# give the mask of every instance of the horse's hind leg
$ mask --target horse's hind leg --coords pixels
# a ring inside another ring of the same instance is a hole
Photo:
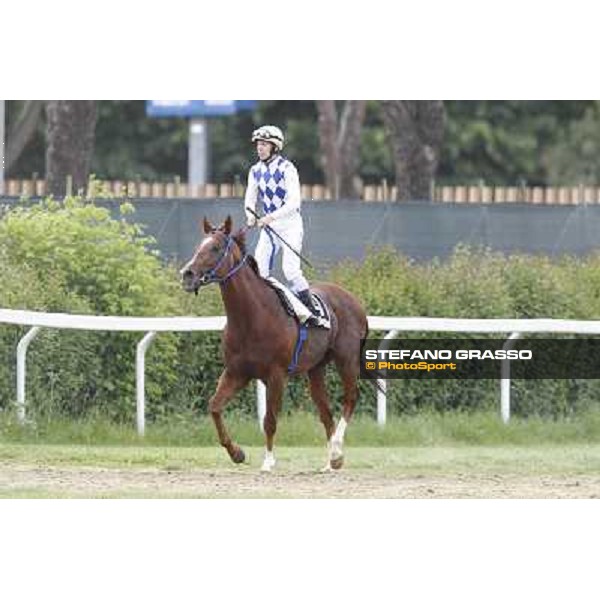
[[[266,472],[270,472],[275,465],[276,462],[273,450],[274,442],[274,438],[277,426],[277,417],[281,407],[283,393],[286,381],[286,377],[280,373],[276,373],[270,377],[266,383],[267,392],[266,405],[266,411],[263,423],[266,440],[266,448],[261,471]]]
[[[341,376],[344,393],[342,415],[331,439],[329,456],[331,468],[336,469],[340,469],[343,464],[343,447],[345,431],[354,411],[358,395],[357,376],[358,378],[358,367],[354,360],[336,360],[336,365]]]
[[[320,418],[324,426],[328,443],[328,461],[325,470],[328,470],[330,462],[330,442],[334,429],[334,420],[330,409],[328,397],[325,384],[325,365],[322,364],[315,367],[308,372],[311,396],[316,405],[319,412]]]
[[[221,445],[226,449],[233,462],[238,463],[242,463],[245,459],[245,455],[242,449],[232,441],[228,433],[222,418],[222,412],[227,403],[231,400],[237,391],[244,387],[248,382],[248,378],[241,378],[234,376],[225,369],[219,379],[216,392],[210,399],[208,403],[209,411],[213,419]]]

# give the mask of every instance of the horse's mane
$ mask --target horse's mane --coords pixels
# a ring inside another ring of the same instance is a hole
[[[253,255],[248,254],[247,257],[247,261],[249,265],[258,277],[262,279],[260,275],[257,263]]]
[[[246,246],[246,228],[240,228],[237,232],[232,235],[233,238],[239,247],[243,254],[247,253]],[[256,275],[260,277],[257,263],[253,255],[247,254],[247,262],[252,269]]]

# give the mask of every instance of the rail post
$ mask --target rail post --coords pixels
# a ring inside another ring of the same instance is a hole
[[[17,347],[17,419],[21,424],[25,422],[26,409],[25,408],[25,393],[26,371],[26,355],[28,347],[31,342],[38,334],[42,327],[34,326],[19,340]]]
[[[148,332],[137,345],[136,350],[136,413],[137,431],[139,436],[143,436],[145,432],[145,354],[150,344],[158,332]]]

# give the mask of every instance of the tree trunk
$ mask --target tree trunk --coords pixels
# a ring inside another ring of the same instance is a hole
[[[346,101],[342,114],[338,142],[340,150],[340,195],[345,198],[360,198],[360,190],[356,184],[356,176],[359,166],[361,133],[366,111],[366,101]]]
[[[382,106],[383,118],[387,133],[393,149],[395,166],[397,193],[397,200],[431,200],[434,176],[438,165],[445,124],[445,109],[442,101],[383,101]]]
[[[64,197],[66,190],[67,175],[72,177],[72,193],[84,192],[87,183],[93,150],[97,115],[97,101],[48,101],[46,106],[47,122],[46,179],[48,193],[58,197]]]
[[[337,146],[337,113],[334,101],[317,101],[319,136],[322,155],[322,162],[325,174],[325,182],[335,200],[339,197],[339,154]]]
[[[358,169],[359,157],[360,138],[366,109],[366,101],[349,101],[345,102],[339,124],[337,108],[334,101],[317,101],[317,106],[319,117],[319,132],[326,182],[334,199],[345,198],[360,198],[360,192],[356,184],[356,173]]]

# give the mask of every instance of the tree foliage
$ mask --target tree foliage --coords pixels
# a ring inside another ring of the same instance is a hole
[[[598,134],[598,109],[594,101],[487,101],[445,101],[446,125],[435,178],[438,184],[468,184],[480,181],[497,185],[514,185],[522,181],[531,185],[572,185],[580,182],[597,183],[594,148]],[[95,147],[90,170],[100,178],[114,179],[171,180],[177,176],[184,180],[187,176],[188,121],[182,118],[146,118],[144,101],[97,101],[98,112]],[[255,111],[209,120],[211,180],[218,182],[245,181],[248,169],[256,159],[250,140],[251,130],[263,123],[279,124],[285,131],[287,138],[285,152],[298,166],[302,183],[325,183],[318,128],[318,113],[316,101],[260,101]],[[363,184],[379,183],[385,178],[390,184],[395,178],[394,154],[386,132],[380,101],[373,100],[366,102],[366,113],[360,137],[357,174]],[[44,177],[44,157],[46,142],[44,113],[19,157],[10,166],[6,177],[29,178],[35,173]],[[7,147],[11,146],[11,132],[24,109],[23,101],[7,101]]]
[[[440,182],[461,184],[476,183],[483,178],[487,184],[504,185],[513,185],[521,181],[531,185],[543,185],[559,182],[550,176],[550,163],[547,157],[563,145],[569,134],[569,126],[583,117],[585,112],[593,103],[584,101],[451,101],[445,103],[448,116],[446,136],[437,177]]]
[[[600,102],[596,102],[592,105],[587,107],[581,119],[569,122],[563,143],[554,145],[546,152],[542,159],[547,175],[548,183],[555,185],[574,185],[578,184],[597,185],[600,180],[600,162],[598,158],[600,154]]]
[[[30,142],[41,124],[44,102],[36,100],[22,102],[17,116],[10,121],[11,126],[7,134],[6,162],[4,166],[7,171],[10,171],[12,166],[16,163],[25,148]]]

